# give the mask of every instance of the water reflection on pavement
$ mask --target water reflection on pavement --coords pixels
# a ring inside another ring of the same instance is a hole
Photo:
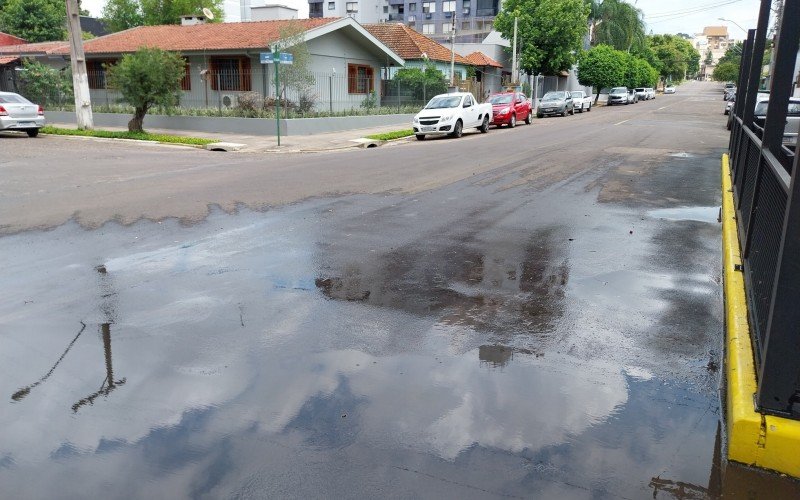
[[[652,217],[596,205],[592,194],[570,193],[570,203],[550,211],[555,195],[532,201],[523,194],[498,204],[485,188],[460,197],[457,186],[414,199],[394,195],[310,201],[272,212],[213,213],[206,222],[188,228],[171,221],[106,226],[90,233],[70,223],[47,233],[24,233],[0,239],[0,253],[12,256],[0,281],[0,396],[0,480],[4,494],[15,498],[366,497],[704,498],[724,490],[719,457],[719,329],[718,256],[712,257],[719,231],[713,221]]]

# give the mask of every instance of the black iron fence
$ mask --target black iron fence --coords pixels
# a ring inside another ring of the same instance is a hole
[[[785,0],[769,81],[769,89],[760,87],[771,0],[762,0],[757,28],[749,31],[744,47],[735,104],[729,120],[731,133],[729,146],[731,167],[752,338],[758,375],[757,406],[764,412],[800,419],[800,183],[794,174],[800,167],[797,137],[792,135],[787,126],[790,97],[798,85],[794,72],[800,38],[800,0]]]

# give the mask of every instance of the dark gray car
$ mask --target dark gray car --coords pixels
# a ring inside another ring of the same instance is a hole
[[[540,101],[537,111],[537,118],[542,118],[549,115],[557,115],[566,116],[568,113],[574,115],[574,103],[570,92],[564,91],[551,91],[546,93]]]

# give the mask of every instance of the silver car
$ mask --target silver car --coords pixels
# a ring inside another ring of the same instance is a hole
[[[540,101],[537,111],[537,118],[543,118],[544,116],[555,115],[567,116],[567,114],[574,115],[574,103],[570,92],[566,91],[548,91]]]
[[[629,92],[627,87],[615,87],[610,90],[608,97],[607,105],[609,106],[619,104],[624,104],[626,105],[632,102],[629,98]]]
[[[23,131],[27,133],[29,137],[37,137],[40,128],[44,127],[45,123],[44,112],[42,106],[33,103],[18,94],[9,92],[0,92],[0,131],[8,130],[17,131]]]

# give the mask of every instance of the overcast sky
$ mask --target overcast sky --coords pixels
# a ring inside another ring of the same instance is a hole
[[[721,17],[732,20],[746,29],[755,28],[757,20],[759,0],[674,0],[667,2],[663,0],[635,0],[634,4],[644,12],[648,30],[654,33],[685,33],[694,34],[702,31],[704,26],[725,24],[729,26],[729,33],[734,39],[744,39],[746,34],[734,24],[717,20]],[[266,3],[280,3],[298,8],[302,18],[308,15],[308,0],[251,0],[251,5],[262,5]],[[239,0],[224,0],[227,21],[239,20]],[[106,0],[82,0],[82,6],[98,17]]]

